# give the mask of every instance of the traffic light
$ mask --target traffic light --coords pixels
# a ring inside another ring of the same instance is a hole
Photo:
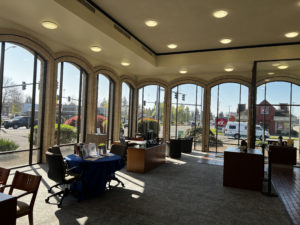
[[[71,101],[71,97],[69,95],[68,97],[68,101],[70,102]]]
[[[143,104],[145,107],[146,105],[146,101],[144,99]]]
[[[22,84],[22,90],[26,90],[26,82],[23,81]]]
[[[175,99],[179,98],[178,97],[178,93],[176,91],[175,95]]]
[[[182,95],[182,100],[185,101],[185,94]]]

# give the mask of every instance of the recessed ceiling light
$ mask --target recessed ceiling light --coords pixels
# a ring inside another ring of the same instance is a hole
[[[289,67],[286,65],[281,65],[276,68],[280,69],[284,70],[282,69],[287,69]]]
[[[223,18],[227,16],[228,14],[228,12],[224,10],[219,10],[214,12],[213,11],[213,16],[216,18]]]
[[[154,27],[158,25],[158,22],[155,20],[146,20],[145,22],[146,26],[150,27]]]
[[[269,79],[265,79],[266,82],[269,82],[271,80]]]
[[[98,52],[102,51],[102,48],[98,46],[92,46],[91,45],[90,50],[94,52]]]
[[[280,63],[276,63],[272,64],[272,66],[276,67],[280,66]]]
[[[130,62],[128,61],[122,61],[121,64],[123,66],[130,66]]]
[[[300,1],[298,1],[297,4],[300,8]]]
[[[167,47],[171,49],[174,49],[178,47],[178,45],[176,44],[168,44]]]
[[[225,39],[221,39],[220,42],[220,43],[224,44],[228,44],[232,42],[232,40],[227,38],[223,38]]]
[[[227,72],[230,72],[234,70],[234,68],[232,67],[226,67],[223,69]]]
[[[288,32],[290,33],[286,33],[285,36],[285,37],[289,38],[293,38],[298,36],[300,34],[297,32]]]
[[[52,29],[57,29],[58,27],[58,26],[55,22],[49,21],[42,21],[41,23],[44,28],[54,30]]]
[[[181,74],[186,74],[188,72],[187,69],[182,69],[178,72]]]
[[[274,75],[276,73],[272,72],[268,72],[268,75]]]

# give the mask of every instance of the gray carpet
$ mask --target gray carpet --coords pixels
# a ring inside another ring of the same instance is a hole
[[[43,179],[39,191],[34,212],[34,219],[35,225],[42,224],[48,225],[57,224],[66,225],[89,224],[130,225],[137,224],[142,225],[195,224],[273,224],[292,224],[279,198],[267,197],[258,192],[226,187],[222,186],[223,167],[219,166],[199,163],[199,153],[193,153],[193,155],[183,154],[181,160],[174,160],[168,159],[166,164],[159,167],[146,174],[136,174],[122,170],[116,174],[125,184],[126,188],[115,188],[94,199],[90,199],[79,202],[72,196],[68,196],[63,203],[63,208],[59,209],[54,205],[45,204],[44,200],[48,194],[47,188],[54,183],[47,178],[45,165],[40,165],[18,169],[42,175]],[[27,217],[17,219],[17,225],[29,224]]]

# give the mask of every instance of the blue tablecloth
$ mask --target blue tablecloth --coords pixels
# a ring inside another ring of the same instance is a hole
[[[80,198],[82,199],[96,196],[100,194],[105,191],[107,181],[109,181],[111,174],[118,170],[122,169],[121,162],[121,157],[117,155],[109,156],[95,160],[92,161],[88,160],[84,160],[76,155],[72,154],[65,157],[65,159],[69,167],[69,168],[74,167],[79,167],[79,172],[83,172],[82,179],[78,182],[74,183],[70,188],[77,191],[81,194]]]

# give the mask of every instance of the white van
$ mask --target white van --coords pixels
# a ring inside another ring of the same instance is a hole
[[[224,132],[225,136],[232,136],[236,139],[238,139],[240,137],[247,137],[248,122],[240,122],[240,128],[239,127],[239,122],[228,122],[226,125]],[[256,125],[256,138],[258,138],[262,140],[263,136],[263,129],[260,125]],[[265,139],[269,137],[269,132],[267,131],[265,131]],[[239,130],[239,128],[240,129],[240,133]]]

